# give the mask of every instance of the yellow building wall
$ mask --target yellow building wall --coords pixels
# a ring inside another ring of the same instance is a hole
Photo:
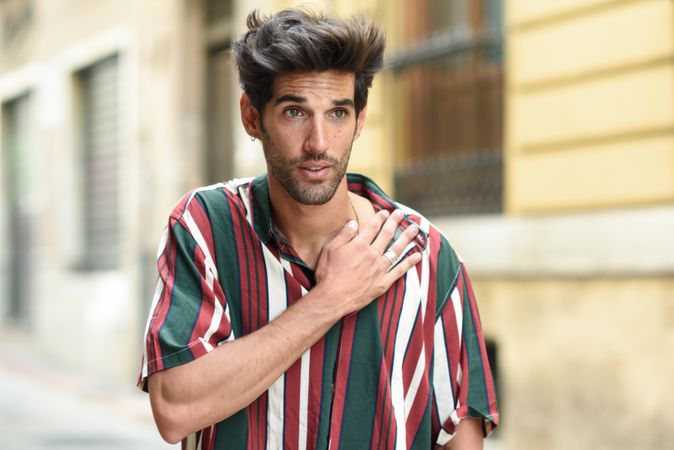
[[[502,449],[535,450],[591,449],[596,450],[672,448],[671,430],[674,426],[674,419],[667,412],[669,399],[674,398],[674,360],[670,357],[674,342],[674,280],[669,277],[614,277],[519,278],[515,277],[473,277],[485,335],[497,342],[499,367],[502,377],[498,392],[503,424],[500,436]]]
[[[521,213],[670,202],[674,201],[674,4],[670,0],[627,1],[598,1],[582,0],[546,2],[517,0],[506,3],[507,31],[506,146],[506,207],[508,212]]]

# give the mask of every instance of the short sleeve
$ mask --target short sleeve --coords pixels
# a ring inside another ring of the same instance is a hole
[[[487,356],[483,334],[476,302],[471,283],[463,263],[459,263],[457,273],[437,316],[434,330],[433,383],[435,423],[439,427],[436,445],[443,446],[451,439],[460,421],[465,418],[482,419],[484,436],[488,435],[498,424],[499,419],[493,379]]]
[[[147,390],[147,377],[158,371],[187,363],[207,353],[222,342],[233,338],[232,329],[225,295],[219,281],[215,262],[210,225],[205,215],[190,215],[188,206],[183,214],[172,214],[159,246],[157,262],[159,277],[145,331],[145,349],[138,384],[141,389]]]

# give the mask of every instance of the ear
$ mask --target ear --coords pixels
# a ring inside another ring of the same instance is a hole
[[[245,130],[249,136],[260,139],[261,133],[260,115],[258,110],[252,103],[249,96],[243,92],[240,99],[240,114],[242,123]]]
[[[355,131],[354,135],[354,139],[357,139],[360,135],[365,122],[367,110],[367,106],[366,106],[358,113]]]

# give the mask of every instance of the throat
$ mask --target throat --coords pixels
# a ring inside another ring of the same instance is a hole
[[[318,244],[311,244],[303,243],[299,246],[292,246],[299,257],[306,265],[309,269],[315,270],[323,247],[330,240],[326,240],[325,242]]]

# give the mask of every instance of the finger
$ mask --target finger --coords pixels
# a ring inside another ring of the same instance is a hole
[[[398,279],[404,275],[409,269],[420,262],[422,258],[422,254],[419,252],[414,252],[401,260],[396,266],[392,267],[390,271],[385,274],[386,281],[389,285],[394,283]]]
[[[401,220],[403,219],[404,215],[402,211],[397,209],[392,213],[384,223],[380,231],[372,244],[373,248],[377,250],[379,253],[383,253],[388,246]],[[396,256],[400,254],[397,252]]]
[[[344,226],[332,239],[327,245],[338,247],[350,241],[357,235],[358,229],[358,223],[354,220],[349,220]]]
[[[379,210],[374,216],[361,230],[358,238],[364,240],[369,246],[380,231],[383,224],[389,215],[389,212],[386,210]]]
[[[410,224],[403,232],[383,254],[381,259],[380,259],[382,267],[386,270],[390,270],[393,265],[396,264],[399,257],[405,250],[419,232],[418,226],[415,224]]]
[[[417,225],[413,223],[407,227],[395,241],[388,249],[395,255],[396,259],[400,256],[408,245],[412,242],[419,232],[419,229]]]

